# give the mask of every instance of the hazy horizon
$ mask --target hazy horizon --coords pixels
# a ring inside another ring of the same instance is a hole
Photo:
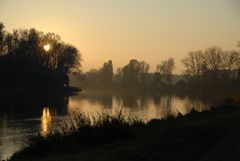
[[[175,1],[171,0],[167,1],[161,0],[133,0],[123,1],[107,0],[103,1],[93,0],[43,0],[39,1],[25,0],[0,0],[0,19],[6,27],[7,31],[12,32],[13,29],[24,28],[35,28],[41,31],[48,32],[53,32],[60,35],[63,41],[74,45],[81,51],[83,58],[83,71],[87,71],[92,68],[100,68],[104,62],[110,59],[113,61],[115,71],[119,67],[128,63],[129,60],[133,58],[140,60],[144,60],[151,65],[151,71],[155,70],[156,64],[167,58],[172,57],[176,59],[176,68],[174,73],[179,73],[183,70],[180,60],[184,58],[187,53],[192,50],[204,49],[213,46],[218,46],[224,49],[237,49],[237,41],[240,40],[240,2],[237,0],[193,0]]]

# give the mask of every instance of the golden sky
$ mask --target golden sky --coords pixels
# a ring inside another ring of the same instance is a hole
[[[134,58],[147,61],[151,66],[151,70],[154,71],[157,63],[159,63],[164,59],[171,57],[175,57],[177,68],[174,73],[180,73],[183,69],[180,61],[183,59],[187,52],[193,50],[204,49],[211,46],[219,46],[225,49],[236,49],[237,41],[240,40],[240,0],[0,0],[0,19],[5,25],[7,30],[22,28],[30,28],[34,27],[45,32],[53,32],[59,34],[65,42],[73,44],[80,50],[83,55],[83,70],[86,71],[92,68],[99,68],[106,61],[110,59],[113,60],[115,69],[128,63],[129,59]]]

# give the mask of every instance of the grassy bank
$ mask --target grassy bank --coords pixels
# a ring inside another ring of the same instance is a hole
[[[165,120],[151,120],[147,124],[135,119],[131,120],[125,119],[122,115],[110,116],[106,114],[101,116],[92,123],[89,117],[82,114],[75,115],[74,121],[70,125],[62,124],[58,126],[58,130],[53,130],[48,137],[38,137],[34,139],[29,147],[23,150],[12,157],[11,161],[35,160],[48,161],[65,161],[69,160],[73,161],[77,160],[88,161],[105,160],[130,161],[134,160],[138,161],[142,160],[147,161],[159,160],[168,161],[191,161],[195,160],[202,161],[223,161],[227,160],[236,161],[240,161],[240,123],[240,108],[238,104],[234,104],[216,108],[200,113],[193,111],[189,114],[185,116],[180,116],[176,118],[169,118]]]

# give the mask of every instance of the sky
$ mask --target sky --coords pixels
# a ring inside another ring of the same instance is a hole
[[[180,73],[184,70],[181,61],[189,51],[204,49],[213,46],[218,46],[224,49],[237,49],[237,43],[240,39],[240,0],[0,0],[0,19],[5,25],[7,31],[12,32],[13,29],[24,28],[35,28],[41,31],[58,33],[64,42],[72,44],[76,46],[82,54],[83,62],[83,72],[93,68],[100,68],[105,61],[112,60],[114,65],[114,69],[121,67],[128,63],[130,59],[144,60],[149,63],[151,67],[151,72],[155,70],[157,64],[170,57],[175,58],[176,66],[174,73]]]

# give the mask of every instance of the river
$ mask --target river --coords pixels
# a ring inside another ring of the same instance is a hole
[[[83,91],[71,96],[54,95],[48,96],[47,94],[43,96],[34,94],[30,95],[24,95],[20,93],[11,95],[9,100],[9,96],[0,96],[0,160],[11,157],[15,152],[28,145],[28,139],[38,133],[45,136],[48,132],[48,124],[54,121],[62,120],[72,112],[82,112],[90,114],[99,113],[103,111],[113,114],[115,114],[122,110],[124,114],[140,118],[145,121],[156,118],[161,119],[170,116],[176,116],[180,114],[185,115],[194,109],[198,111],[208,110],[212,105],[220,103],[223,99],[223,96],[213,95],[208,95],[204,93],[200,95],[188,94],[189,95],[179,93],[175,94],[146,93],[142,92],[123,92],[101,91]]]

